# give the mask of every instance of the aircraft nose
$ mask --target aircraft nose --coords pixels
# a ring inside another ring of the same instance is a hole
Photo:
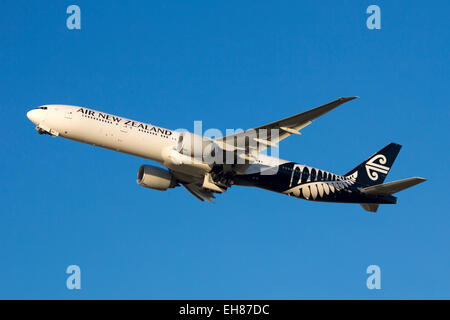
[[[40,120],[40,119],[42,116],[42,110],[38,110],[35,109],[28,111],[27,114],[28,119],[34,123],[35,124],[39,124]]]

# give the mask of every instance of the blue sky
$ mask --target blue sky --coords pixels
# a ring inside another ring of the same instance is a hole
[[[81,299],[307,299],[314,298],[333,299],[450,298],[449,211],[448,206],[449,116],[449,2],[369,1],[199,1],[195,2],[113,1],[0,1],[0,114],[3,124],[0,153],[2,183],[0,225],[0,298]],[[386,181],[420,175],[430,180],[400,194],[397,206],[382,206],[377,214],[369,214],[357,205],[313,203],[254,188],[233,187],[213,205],[200,202],[180,187],[162,193],[137,186],[135,179],[139,165],[150,161],[66,140],[38,135],[24,114],[37,105],[56,103],[84,106],[169,128],[193,128],[193,120],[202,120],[205,128],[250,128],[285,117],[343,96],[361,96],[320,119],[304,130],[302,135],[281,142],[280,157],[343,174],[392,140],[404,146]],[[72,264],[81,266],[82,290],[66,290],[66,267]],[[373,264],[381,266],[381,291],[366,289],[366,267]],[[72,3],[81,7],[81,30],[66,29],[66,8]],[[381,30],[368,30],[366,8],[372,3],[381,7]]]

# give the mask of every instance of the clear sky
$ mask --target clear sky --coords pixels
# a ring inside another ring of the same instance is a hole
[[[144,299],[288,299],[321,298],[330,299],[450,298],[449,143],[449,1],[441,1],[209,1],[4,1],[0,1],[0,115],[3,126],[0,151],[1,203],[0,226],[0,298],[85,299],[105,298]],[[193,128],[193,120],[202,120],[205,128],[249,128],[271,122],[343,96],[361,96],[326,115],[303,130],[303,136],[292,136],[281,143],[280,157],[343,174],[391,141],[404,145],[386,181],[416,176],[426,177],[429,181],[399,194],[398,204],[382,206],[376,214],[368,214],[358,205],[313,203],[258,189],[234,186],[213,205],[199,201],[182,188],[161,192],[139,187],[135,179],[140,165],[151,161],[58,138],[38,135],[25,113],[33,107],[52,103],[80,105],[169,128]],[[81,267],[82,290],[66,289],[66,267],[73,264]],[[81,7],[81,30],[66,29],[66,8],[73,3]],[[366,288],[366,267],[375,264],[381,267],[381,291]],[[373,3],[381,8],[381,30],[368,30],[366,8]]]

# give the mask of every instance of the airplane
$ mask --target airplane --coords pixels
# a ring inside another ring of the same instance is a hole
[[[338,174],[270,156],[266,154],[268,148],[278,148],[278,142],[292,135],[297,135],[314,120],[343,104],[358,97],[341,97],[331,102],[298,114],[258,127],[220,137],[213,138],[186,131],[179,131],[162,128],[152,124],[132,120],[80,106],[62,105],[43,105],[29,111],[26,116],[36,125],[38,133],[61,137],[133,155],[157,162],[164,167],[145,164],[138,169],[137,182],[142,187],[164,191],[181,185],[194,196],[202,201],[214,202],[215,194],[224,193],[233,185],[256,187],[311,201],[360,204],[365,211],[376,212],[380,204],[396,204],[397,198],[392,195],[427,180],[423,178],[417,177],[383,183],[400,150],[401,146],[395,143],[389,144],[343,175]]]

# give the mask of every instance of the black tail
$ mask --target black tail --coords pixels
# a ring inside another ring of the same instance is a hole
[[[351,175],[357,172],[356,183],[361,185],[368,186],[382,184],[390,170],[401,148],[401,145],[395,143],[391,143],[386,146],[353,169],[344,175],[346,176]]]

